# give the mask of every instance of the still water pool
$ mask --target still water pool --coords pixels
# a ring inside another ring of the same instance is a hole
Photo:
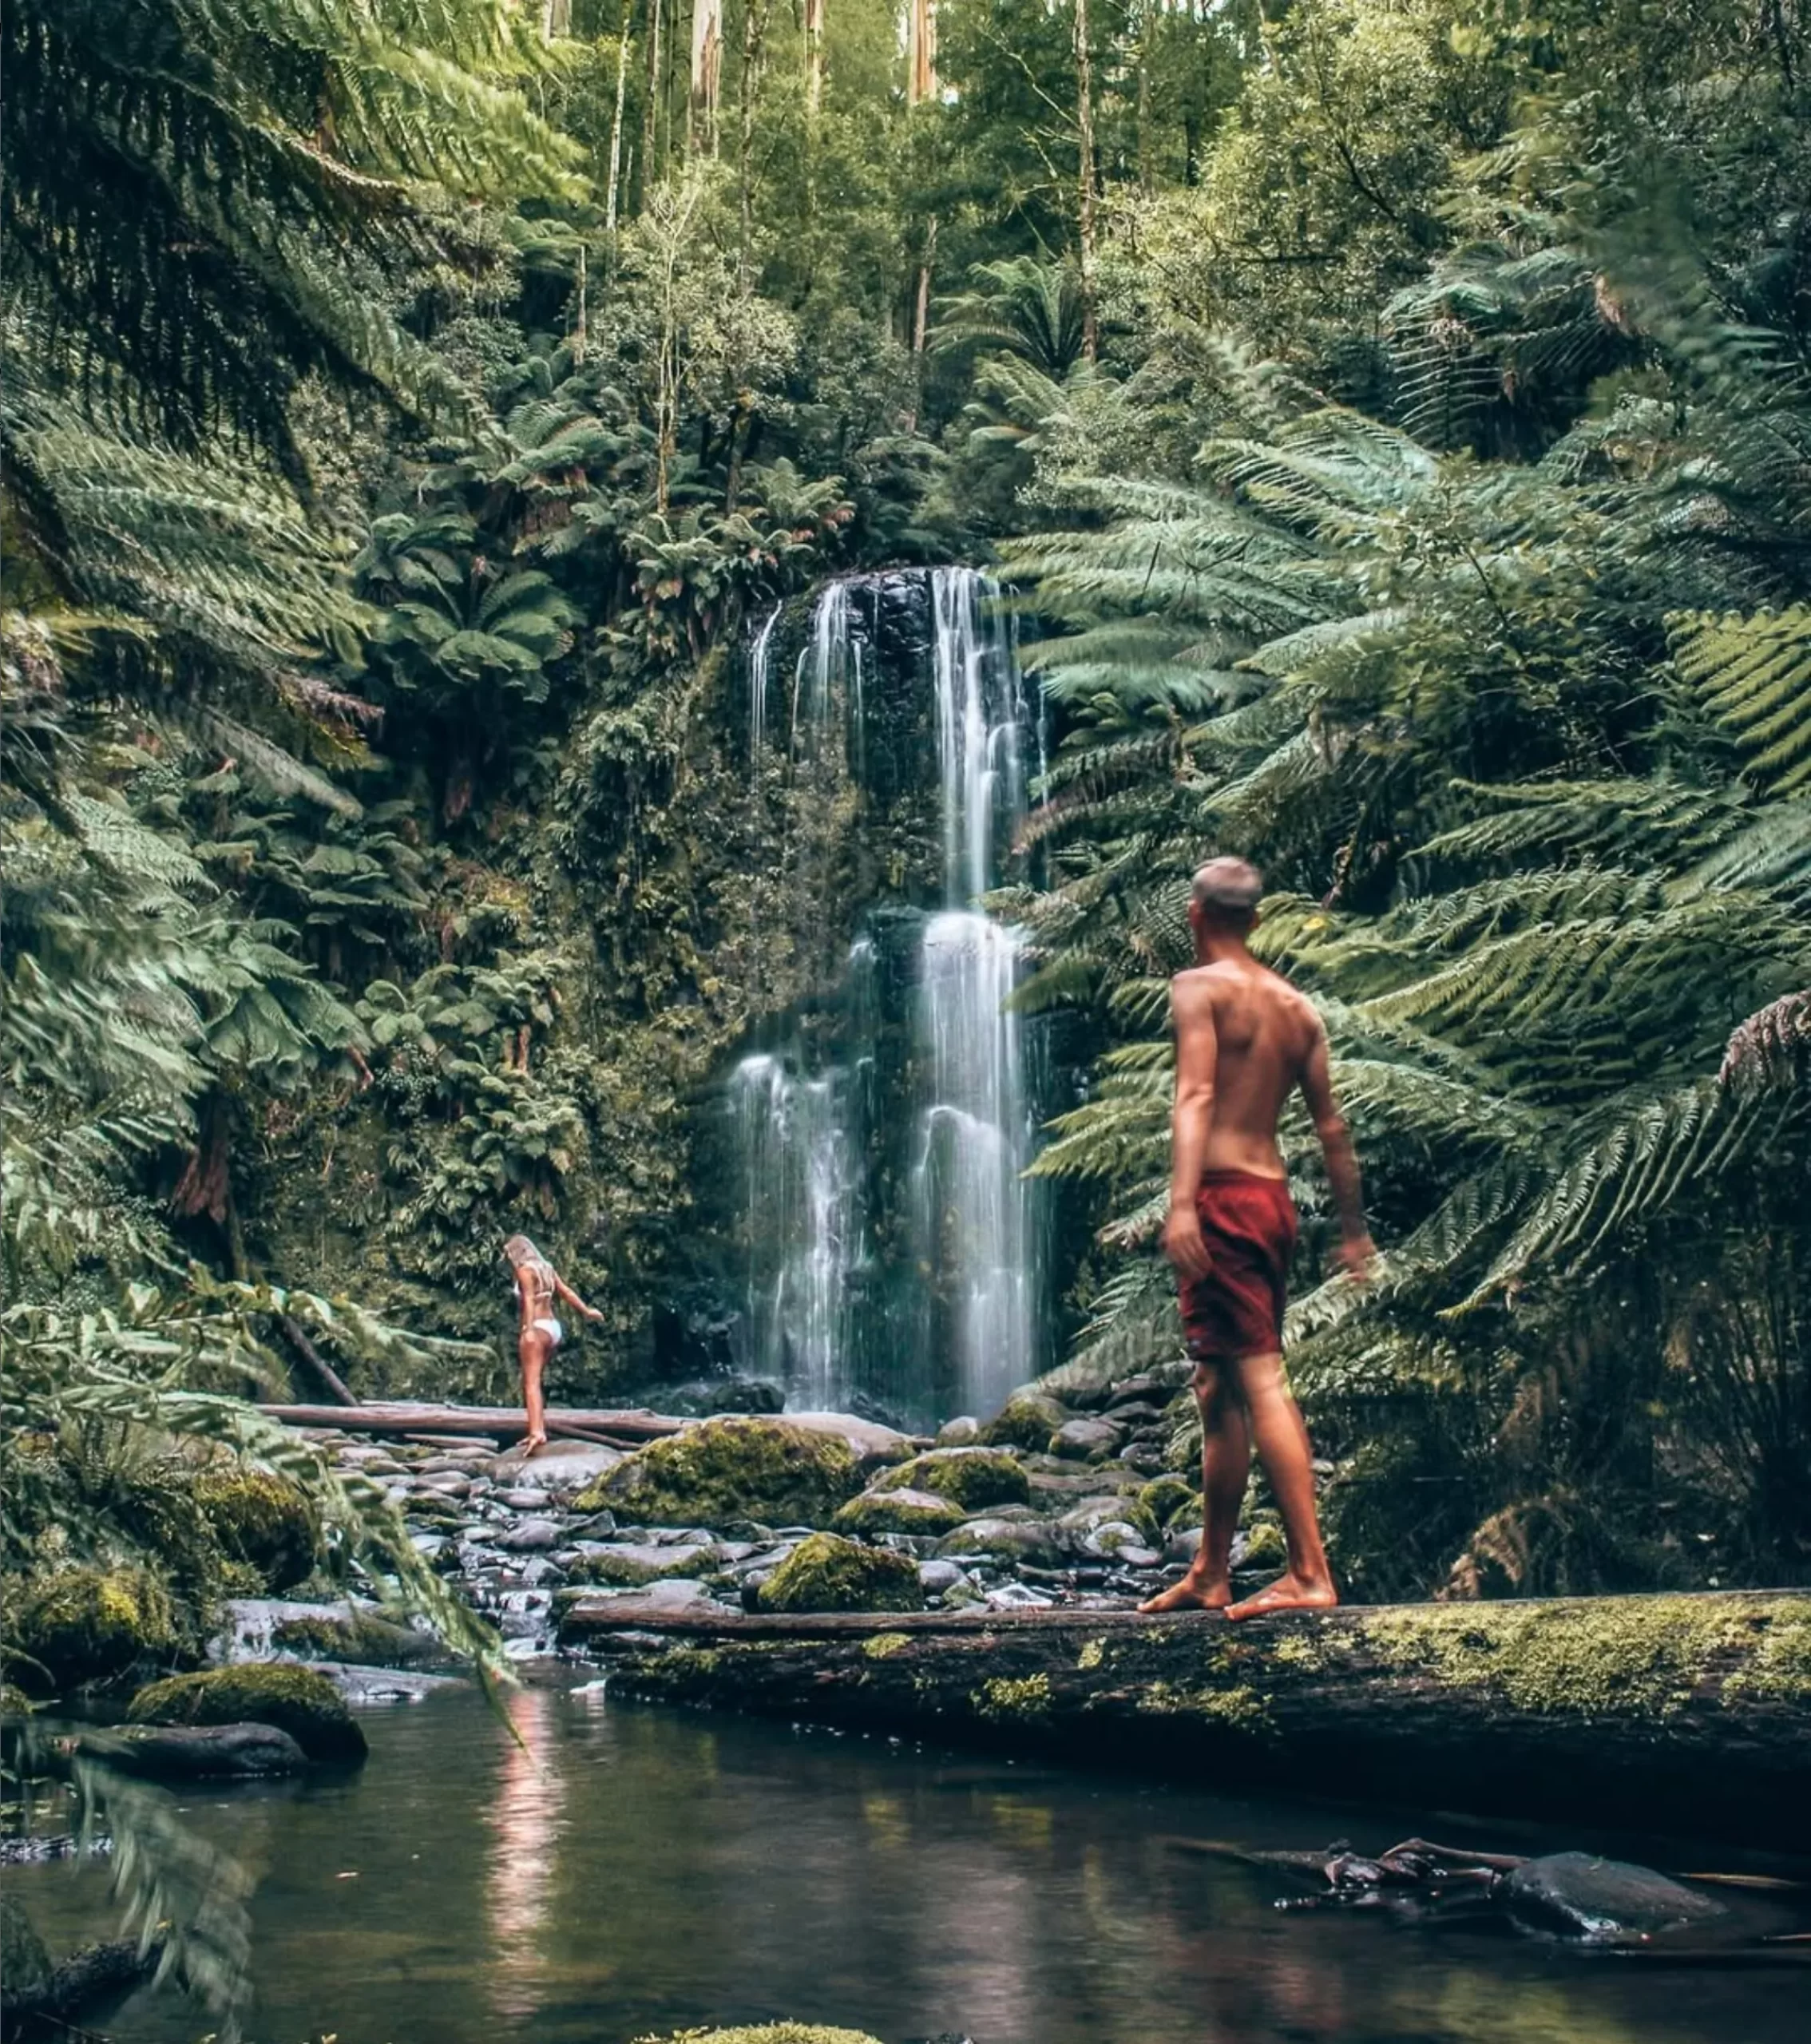
[[[1284,1877],[1189,1851],[1188,1841],[1230,1839],[1248,1847],[1315,1847],[1342,1835],[1373,1851],[1413,1828],[1479,1845],[1505,1841],[1422,1813],[1393,1817],[1226,1798],[744,1720],[676,1714],[541,1689],[508,1699],[522,1743],[513,1744],[479,1697],[463,1692],[367,1717],[372,1757],[359,1775],[274,1789],[187,1795],[188,1819],[252,1870],[258,2044],[297,2044],[329,2032],[347,2044],[613,2044],[687,2026],[793,2016],[866,2030],[890,2044],[953,2031],[984,2044],[1801,2044],[1811,2032],[1811,1970],[1700,1970],[1553,1948],[1505,1932],[1394,1926],[1381,1915],[1278,1912]],[[54,1948],[111,1931],[105,1872],[61,1864],[14,1871],[8,1878]],[[168,1992],[137,1996],[106,2028],[136,2044],[191,2044],[207,2026],[192,2005]],[[1550,1851],[1608,1841],[1520,1832],[1510,1849]],[[1681,1847],[1660,1860],[1676,1870],[1717,1855]]]

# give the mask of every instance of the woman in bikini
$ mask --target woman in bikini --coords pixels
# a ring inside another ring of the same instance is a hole
[[[513,1269],[519,1305],[518,1352],[523,1380],[527,1424],[525,1452],[530,1456],[547,1441],[541,1380],[547,1363],[562,1340],[564,1329],[554,1310],[557,1300],[562,1300],[588,1321],[599,1321],[604,1316],[581,1299],[525,1235],[516,1234],[507,1240],[502,1251]]]

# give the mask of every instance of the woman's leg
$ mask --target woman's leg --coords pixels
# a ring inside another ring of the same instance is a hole
[[[519,1358],[522,1373],[527,1432],[524,1444],[525,1452],[530,1454],[547,1442],[541,1377],[552,1347],[546,1335],[537,1329],[529,1328],[519,1336]]]

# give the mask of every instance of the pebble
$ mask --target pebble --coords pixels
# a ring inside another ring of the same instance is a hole
[[[533,1489],[521,1489],[495,1492],[493,1502],[509,1511],[528,1512],[543,1512],[553,1502],[551,1494],[543,1490]]]
[[[939,1595],[965,1580],[962,1570],[952,1560],[935,1559],[921,1562],[917,1571],[919,1583],[927,1595]]]
[[[988,1606],[996,1609],[1048,1608],[1056,1604],[1055,1597],[1019,1582],[1007,1582],[990,1589],[985,1593],[984,1600]]]

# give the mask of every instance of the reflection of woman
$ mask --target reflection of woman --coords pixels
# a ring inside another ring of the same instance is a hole
[[[516,1736],[504,1741],[501,1776],[488,1817],[492,1838],[487,1884],[487,1903],[493,1943],[487,1983],[497,2015],[513,2022],[534,2016],[550,1975],[546,1946],[565,1785],[557,1762],[553,1695],[548,1690],[522,1689],[509,1697],[507,1707]]]
[[[503,1253],[513,1267],[519,1302],[518,1354],[521,1369],[528,1426],[525,1448],[530,1455],[547,1441],[541,1380],[546,1364],[563,1337],[563,1327],[554,1310],[556,1300],[563,1300],[590,1321],[600,1321],[603,1315],[580,1299],[525,1235],[517,1234],[505,1242]]]

